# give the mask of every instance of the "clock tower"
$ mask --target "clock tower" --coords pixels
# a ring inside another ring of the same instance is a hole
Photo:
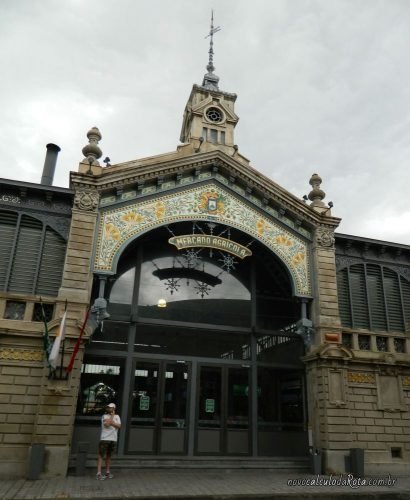
[[[204,151],[211,150],[216,148],[224,150],[227,154],[233,154],[237,149],[234,140],[234,129],[239,119],[235,113],[234,107],[237,95],[232,93],[221,91],[218,86],[219,78],[214,72],[215,68],[213,64],[213,35],[221,29],[213,26],[213,13],[212,15],[209,35],[210,41],[209,60],[206,68],[207,72],[204,76],[202,85],[194,84],[184,111],[183,121],[180,138],[182,143],[190,143]]]

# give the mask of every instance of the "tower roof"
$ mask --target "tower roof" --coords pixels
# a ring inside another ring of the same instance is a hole
[[[207,72],[204,76],[202,86],[208,89],[213,90],[219,90],[218,86],[219,78],[214,72],[215,68],[213,62],[214,51],[213,50],[213,35],[221,29],[220,27],[214,27],[213,21],[213,9],[212,11],[211,18],[210,31],[208,35],[204,38],[210,38],[209,58],[207,66],[206,65]]]

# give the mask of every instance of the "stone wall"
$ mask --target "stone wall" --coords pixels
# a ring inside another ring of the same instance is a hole
[[[79,384],[83,345],[77,355],[73,371],[66,380],[64,369],[60,380],[58,370],[56,379],[48,379],[49,372],[43,350],[43,333],[44,325],[40,322],[34,322],[28,314],[21,320],[0,319],[0,403],[0,458],[0,477],[21,477],[27,474],[31,443],[43,443],[45,447],[45,463],[42,478],[65,475],[67,471]],[[68,242],[63,278],[58,297],[54,298],[47,297],[46,301],[55,303],[54,317],[48,324],[50,338],[56,335],[65,307],[67,309],[65,352],[63,367],[67,365],[84,320],[91,293],[92,280],[91,265],[98,198],[91,189],[77,191]],[[41,297],[17,295],[15,299],[26,303],[26,311],[33,311],[33,303],[39,301]],[[8,293],[0,297],[0,311],[4,311]],[[85,333],[84,341],[91,332],[88,328]]]
[[[382,361],[376,364],[369,364],[357,359],[361,353],[353,353],[339,344],[324,346],[313,355],[307,356],[308,383],[315,387],[311,408],[314,434],[314,446],[323,451],[325,471],[329,473],[341,473],[349,470],[349,454],[351,448],[360,448],[365,450],[365,473],[385,472],[400,473],[408,468],[410,460],[410,368],[408,363],[397,362],[388,364]]]

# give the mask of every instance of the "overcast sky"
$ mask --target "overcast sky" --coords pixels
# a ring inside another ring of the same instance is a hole
[[[208,57],[208,33],[211,8],[215,11],[215,24],[223,28],[214,37],[216,75],[220,76],[220,89],[238,94],[236,111],[240,118],[235,137],[240,152],[251,160],[254,167],[300,198],[310,191],[309,178],[314,171],[321,175],[327,201],[334,201],[333,215],[343,218],[339,232],[410,244],[409,164],[410,160],[410,0],[187,0],[0,0],[0,177],[33,182],[40,182],[46,143],[53,142],[61,147],[54,184],[67,187],[69,170],[77,170],[89,127],[98,126],[103,136],[100,147],[113,164],[175,150],[178,143],[184,107],[194,83],[201,83]]]

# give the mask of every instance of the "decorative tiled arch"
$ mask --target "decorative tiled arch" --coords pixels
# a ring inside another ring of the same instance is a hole
[[[102,211],[100,216],[94,266],[94,273],[115,273],[116,265],[123,248],[132,240],[151,229],[179,221],[194,220],[214,221],[234,227],[254,237],[273,251],[285,264],[293,278],[295,294],[299,296],[312,296],[307,243],[300,238],[283,228],[268,216],[252,208],[240,199],[214,183],[204,185],[172,194],[164,195],[123,206]]]

